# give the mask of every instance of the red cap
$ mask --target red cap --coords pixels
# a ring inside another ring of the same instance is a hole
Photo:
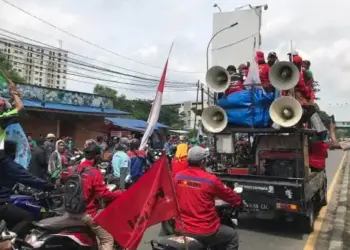
[[[261,51],[256,51],[256,59],[257,61],[261,61],[265,60],[264,53]]]
[[[302,64],[303,60],[300,56],[296,55],[294,56],[293,57],[293,63],[298,64]]]

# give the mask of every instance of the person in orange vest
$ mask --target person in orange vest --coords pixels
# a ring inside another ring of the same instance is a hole
[[[177,147],[174,159],[173,159],[171,164],[172,168],[172,172],[173,176],[180,171],[181,171],[187,168],[188,166],[187,157],[188,155],[189,145],[188,145],[184,136],[180,136],[180,142],[178,146]]]

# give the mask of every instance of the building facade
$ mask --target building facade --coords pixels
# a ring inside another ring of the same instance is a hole
[[[172,106],[177,108],[178,109],[179,117],[184,121],[185,125],[183,129],[187,130],[191,130],[195,128],[195,122],[197,125],[200,124],[201,118],[201,114],[203,109],[201,101],[197,103],[195,102],[188,101],[188,102],[177,103],[171,104],[164,104],[164,106]],[[208,106],[206,101],[203,105],[205,109]],[[197,116],[196,118],[196,114],[195,110],[198,109]]]
[[[61,89],[66,89],[67,75],[68,52],[60,49],[49,48],[23,42],[0,38],[0,51],[8,60],[12,65],[14,70],[24,79],[26,83],[39,86]]]

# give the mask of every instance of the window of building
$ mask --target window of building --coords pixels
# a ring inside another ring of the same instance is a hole
[[[35,74],[38,75],[40,73],[37,71],[35,71]]]
[[[39,78],[39,82],[42,82],[42,78]]]
[[[40,72],[40,76],[42,76],[42,72]]]
[[[57,80],[57,84],[61,83],[59,82],[61,81]]]
[[[17,65],[17,62],[14,62],[13,65]]]
[[[18,53],[18,50],[14,50],[14,53]]]
[[[18,69],[18,72],[22,72],[22,69]]]

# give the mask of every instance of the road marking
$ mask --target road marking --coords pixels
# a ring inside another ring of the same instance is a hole
[[[325,206],[321,208],[321,209],[318,216],[315,221],[313,233],[310,234],[304,248],[304,250],[314,250],[317,242],[318,237],[322,227],[323,221],[324,221],[328,206]],[[329,188],[327,193],[327,197],[328,201],[330,201],[332,197],[334,190],[335,187],[342,168],[342,166],[344,162],[346,157],[345,157],[347,153],[344,153],[344,154],[336,172],[334,176],[331,184]]]

